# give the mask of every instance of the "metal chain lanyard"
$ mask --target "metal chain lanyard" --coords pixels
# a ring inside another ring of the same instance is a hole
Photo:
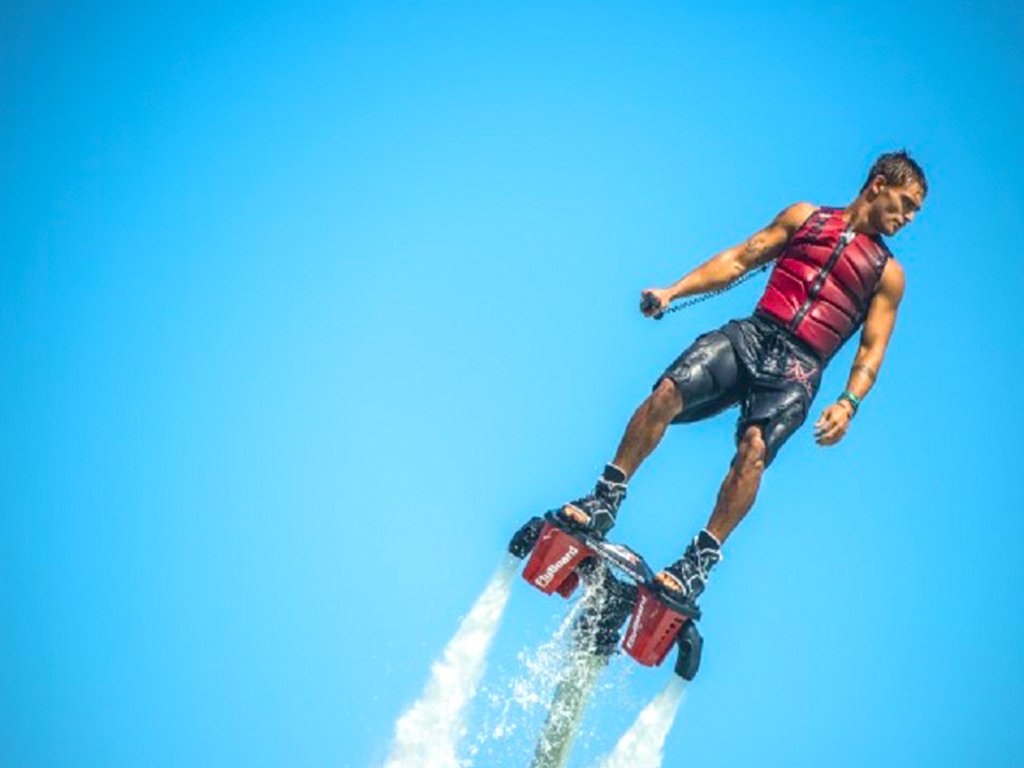
[[[661,320],[666,314],[677,312],[700,303],[731,290],[769,268],[772,263],[767,263],[755,269],[732,281],[721,288],[701,294],[666,308],[654,315],[654,319]],[[646,293],[640,306],[642,310],[648,308],[649,300],[654,297]]]

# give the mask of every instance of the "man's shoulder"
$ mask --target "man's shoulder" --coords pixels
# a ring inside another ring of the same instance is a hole
[[[902,285],[905,281],[905,270],[895,257],[890,255],[883,270],[882,279],[885,280],[888,276],[888,280],[897,281]]]
[[[890,256],[887,260],[881,275],[876,293],[885,295],[888,299],[897,303],[901,300],[905,289],[905,273],[903,267],[895,258]]]
[[[776,218],[776,222],[782,226],[791,233],[799,229],[821,206],[805,201],[801,201],[790,205],[781,211]]]

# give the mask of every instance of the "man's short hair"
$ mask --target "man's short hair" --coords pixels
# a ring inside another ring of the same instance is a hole
[[[875,162],[871,168],[861,189],[862,193],[876,176],[881,175],[885,178],[887,184],[893,186],[905,186],[914,182],[920,184],[923,193],[927,196],[928,188],[927,183],[923,170],[916,161],[911,158],[907,151],[905,149],[894,152],[882,154]]]

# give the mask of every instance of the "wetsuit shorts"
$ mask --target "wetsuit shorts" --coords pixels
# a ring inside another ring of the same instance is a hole
[[[770,464],[780,447],[804,422],[820,384],[823,363],[811,350],[782,327],[763,317],[755,315],[745,319],[731,321],[718,330],[702,335],[669,366],[658,381],[668,378],[679,388],[684,408],[672,423],[687,423],[707,418],[739,403],[741,409],[736,435],[737,443],[749,426],[760,425],[766,446],[765,465]]]

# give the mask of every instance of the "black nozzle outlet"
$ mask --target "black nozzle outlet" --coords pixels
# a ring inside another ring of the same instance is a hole
[[[703,641],[694,621],[687,621],[681,630],[677,638],[678,654],[675,666],[675,673],[687,681],[693,680],[698,671],[701,658]]]
[[[545,521],[543,518],[535,516],[516,531],[509,543],[508,547],[508,551],[515,556],[519,558],[523,558],[531,552],[536,544]]]

